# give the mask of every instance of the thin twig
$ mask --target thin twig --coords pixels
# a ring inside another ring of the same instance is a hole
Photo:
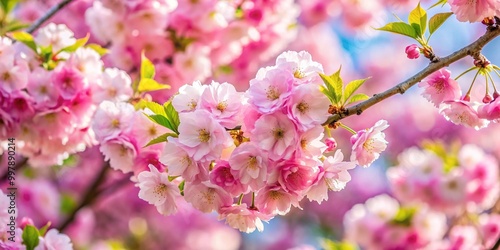
[[[407,90],[434,72],[455,62],[467,56],[470,56],[476,59],[480,58],[482,48],[496,37],[500,35],[500,28],[489,29],[484,35],[469,45],[444,58],[440,58],[437,62],[431,64],[410,78],[391,88],[381,93],[373,95],[371,98],[356,105],[350,107],[339,113],[334,114],[328,118],[324,125],[332,124],[346,117],[356,114],[360,115],[363,111],[376,104],[396,94],[402,94]]]
[[[62,231],[73,222],[79,210],[85,207],[90,204],[92,204],[97,197],[97,193],[99,186],[103,183],[105,179],[106,173],[110,167],[108,162],[102,165],[100,172],[96,176],[94,180],[88,187],[80,202],[72,211],[68,216],[65,221],[61,223],[59,227],[58,226],[59,231]]]
[[[46,13],[32,24],[26,31],[27,32],[31,34],[32,33],[38,29],[43,23],[49,19],[54,15],[60,10],[73,1],[74,0],[63,0],[58,4],[54,6]]]

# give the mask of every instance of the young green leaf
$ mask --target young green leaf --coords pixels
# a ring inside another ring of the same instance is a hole
[[[449,17],[454,13],[452,12],[447,12],[443,13],[438,13],[429,19],[429,30],[430,34],[433,34]]]
[[[43,237],[46,233],[48,229],[51,225],[51,222],[50,221],[46,223],[46,225],[39,229],[39,235]]]
[[[90,48],[97,52],[100,56],[102,56],[108,53],[108,50],[105,48],[104,48],[97,44],[92,44],[94,43],[90,44],[89,44],[84,47]]]
[[[344,105],[346,101],[354,94],[356,90],[364,84],[369,78],[365,78],[367,79],[360,79],[349,82],[345,87],[344,92],[343,101]]]
[[[370,98],[369,97],[369,96],[365,94],[359,93],[354,95],[348,100],[348,104],[351,104],[355,102],[364,101]]]
[[[142,109],[147,108],[150,110],[155,114],[161,115],[167,117],[164,108],[161,104],[155,102],[149,101],[142,99],[134,106],[138,109]]]
[[[440,5],[444,6],[447,2],[447,0],[438,0],[438,2],[437,2],[430,7],[428,8],[430,9],[435,7],[439,5]]]
[[[139,82],[137,90],[139,92],[146,92],[159,90],[164,89],[170,89],[170,85],[164,84],[159,83],[153,79],[147,78],[142,78]]]
[[[386,25],[383,27],[375,29],[378,30],[386,31],[407,36],[412,38],[416,38],[418,37],[416,32],[414,28],[410,25],[406,23],[402,22],[394,22]]]
[[[85,45],[88,41],[90,36],[88,32],[87,35],[83,38],[79,39],[78,38],[74,44],[67,47],[63,48],[58,52],[56,53],[65,52],[70,52],[68,53],[74,52],[81,47]]]
[[[34,250],[35,247],[38,246],[39,242],[39,236],[40,236],[39,232],[35,227],[31,225],[27,225],[24,229],[22,235],[23,244],[26,246],[26,250]]]
[[[168,137],[177,137],[178,135],[174,133],[166,133],[152,140],[146,145],[143,147],[148,147],[148,146],[164,142],[168,141]]]
[[[18,31],[25,28],[29,27],[29,24],[23,23],[19,21],[15,20],[14,20],[2,27],[0,27],[0,35],[4,36],[7,32],[11,32]]]
[[[171,102],[172,101],[165,102],[163,106],[167,117],[173,126],[171,129],[173,131],[178,134],[179,134],[178,129],[179,124],[180,126],[180,121],[178,112],[176,111]]]
[[[14,8],[19,1],[20,0],[0,0],[0,4],[5,14],[9,14]]]
[[[427,20],[427,14],[425,10],[421,7],[419,2],[416,8],[411,11],[408,20],[411,26],[415,28],[417,25],[419,28],[419,32],[416,30],[419,37],[424,34],[426,30]]]
[[[321,73],[318,73],[325,84],[326,88],[326,90],[325,91],[324,86],[321,91],[325,93],[330,99],[334,104],[340,104],[341,100],[342,100],[343,90],[343,81],[341,77],[340,78],[341,67],[339,70],[330,76],[325,75]]]
[[[37,52],[37,46],[32,35],[26,32],[22,31],[19,31],[11,33],[12,38],[24,44],[30,48],[34,51]]]
[[[152,62],[145,56],[144,51],[143,51],[141,55],[141,62],[140,75],[141,79],[151,79],[154,77],[155,73],[155,68]]]
[[[172,130],[173,125],[171,123],[167,118],[167,117],[160,115],[147,115],[148,118],[154,122],[160,125],[170,129]]]

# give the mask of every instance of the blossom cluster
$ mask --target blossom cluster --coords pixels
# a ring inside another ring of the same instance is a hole
[[[130,77],[123,71],[113,68],[103,70],[103,64],[98,53],[90,48],[80,47],[74,51],[67,49],[76,43],[73,33],[64,25],[50,24],[39,30],[33,41],[38,47],[51,55],[50,62],[45,62],[43,58],[25,45],[21,43],[14,44],[9,38],[0,38],[0,74],[2,75],[0,87],[0,140],[5,140],[9,137],[14,137],[19,141],[18,146],[20,153],[29,159],[30,166],[48,166],[59,164],[71,154],[83,150],[89,145],[95,144],[93,133],[90,129],[90,124],[96,105],[105,100],[127,100],[132,94]]]
[[[500,0],[479,0],[475,1],[457,0],[451,0],[447,2],[449,3],[453,12],[457,17],[458,20],[464,22],[480,22],[487,18],[493,18],[496,14],[496,16],[500,15]]]
[[[389,169],[387,173],[396,197],[400,200],[405,202],[418,201],[426,203],[434,210],[452,213],[460,213],[466,208],[470,211],[480,211],[491,208],[500,195],[500,189],[498,163],[494,157],[485,153],[482,149],[471,144],[463,146],[456,155],[445,155],[434,151],[411,148],[399,155],[399,165]]]
[[[238,86],[246,87],[244,79],[249,79],[263,62],[269,60],[285,47],[297,35],[294,28],[299,11],[293,0],[267,1],[218,1],[214,0],[192,1],[158,0],[134,1],[118,1],[96,0],[85,14],[85,20],[94,36],[104,44],[109,44],[111,62],[121,68],[129,70],[139,65],[142,49],[161,71],[157,80],[179,87],[183,84],[197,80],[203,81],[211,76],[226,77]],[[102,23],[108,23],[103,27]]]
[[[351,210],[347,212],[344,218],[344,223],[347,239],[356,242],[365,249],[369,250],[382,249],[423,249],[432,242],[440,240],[444,236],[446,229],[446,215],[434,212],[424,206],[416,207],[412,207],[400,205],[398,201],[385,194],[368,199],[364,204],[356,204]]]
[[[363,204],[357,204],[351,210],[347,212],[344,218],[344,224],[346,231],[346,238],[350,241],[355,242],[367,250],[384,249],[426,249],[430,250],[439,249],[488,249],[493,246],[500,235],[500,217],[496,214],[481,214],[475,221],[457,225],[448,225],[446,214],[431,209],[425,204],[400,204],[396,199],[384,194],[369,199]]]
[[[439,107],[440,113],[448,120],[454,123],[473,128],[477,130],[486,127],[491,122],[498,123],[500,120],[500,99],[496,91],[493,97],[487,95],[481,102],[471,101],[469,93],[462,97],[462,92],[457,81],[451,78],[451,72],[446,69],[442,69],[433,73],[425,80],[418,85],[424,89],[423,96],[437,107]]]
[[[19,250],[26,249],[23,243],[21,236],[23,233],[23,228],[28,225],[32,225],[33,223],[30,218],[24,218],[16,223],[15,224],[11,222],[12,214],[10,211],[12,207],[9,208],[11,200],[12,199],[0,190],[0,241],[0,249]],[[52,228],[46,232],[44,236],[39,236],[39,242],[35,249],[36,250],[48,250],[52,249],[63,250],[69,250],[74,249],[70,239],[67,235],[61,233],[56,229]],[[14,224],[14,226],[9,226],[9,224]],[[12,233],[8,232],[12,230]]]
[[[308,53],[288,51],[277,57],[275,65],[261,69],[250,83],[250,88],[245,92],[238,92],[232,84],[212,81],[208,86],[197,81],[181,87],[171,102],[179,117],[178,134],[166,129],[160,133],[160,127],[151,128],[155,125],[146,115],[151,115],[151,108],[135,111],[130,104],[104,102],[98,109],[93,127],[101,144],[101,150],[110,161],[111,167],[127,172],[133,171],[137,174],[136,179],[140,198],[155,206],[161,214],[170,215],[177,211],[176,200],[182,197],[195,208],[203,212],[216,211],[228,224],[245,232],[263,229],[262,221],[268,221],[274,216],[287,214],[292,206],[300,208],[299,202],[306,197],[319,203],[328,199],[328,190],[340,191],[352,179],[347,171],[359,164],[367,166],[377,158],[386,144],[382,131],[388,126],[383,120],[372,128],[359,132],[353,140],[354,146],[351,161],[344,161],[344,154],[339,150],[329,157],[323,154],[336,147],[333,138],[324,141],[323,124],[329,116],[330,100],[319,90],[322,83],[318,73],[323,71],[321,64],[314,62]],[[163,147],[161,155],[149,154],[155,160],[137,162],[139,151],[156,151]],[[161,143],[142,148],[149,141],[165,133],[169,135],[166,143]],[[139,143],[137,139],[142,136],[148,139]],[[138,124],[141,119],[148,123]],[[150,133],[155,130],[156,136]]]

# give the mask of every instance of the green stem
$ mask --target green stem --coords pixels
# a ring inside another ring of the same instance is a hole
[[[475,76],[474,77],[474,78],[466,94],[466,95],[470,95],[471,91],[476,80],[478,75],[479,75],[480,71],[481,70],[478,70]]]
[[[457,80],[464,75],[469,72],[472,71],[472,70],[477,68],[478,67],[474,66],[470,68],[469,69],[462,73],[458,76],[454,79]]]
[[[339,122],[340,123],[337,123],[339,126],[345,129],[351,133],[355,135],[356,134],[358,133],[352,129],[344,124]]]
[[[244,194],[241,194],[238,201],[237,205],[241,205],[243,198]]]
[[[332,137],[331,134],[330,128],[328,126],[324,126],[325,129],[328,137]]]

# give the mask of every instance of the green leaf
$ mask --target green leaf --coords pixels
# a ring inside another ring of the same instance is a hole
[[[43,62],[49,62],[52,58],[52,48],[53,50],[51,43],[50,45],[41,47],[39,47],[39,54],[43,60]]]
[[[369,96],[365,94],[359,93],[354,95],[349,99],[347,104],[351,104],[356,102],[368,100],[370,98]]]
[[[167,117],[160,115],[148,115],[150,116],[146,116],[151,120],[156,123],[167,128],[171,129],[173,126],[167,118]]]
[[[356,90],[364,84],[369,78],[365,78],[367,79],[360,79],[349,82],[345,87],[344,92],[344,96],[343,94],[344,99],[344,103],[354,94]]]
[[[139,92],[146,92],[159,90],[164,89],[170,89],[170,85],[158,83],[158,82],[152,79],[146,78],[142,78],[139,82],[137,90]]]
[[[74,52],[78,49],[83,46],[88,42],[90,34],[89,36],[88,32],[87,35],[83,38],[79,39],[78,38],[74,44],[67,47],[63,48],[58,52],[56,53],[65,52],[70,52],[68,53]]]
[[[104,48],[97,44],[91,43],[93,44],[89,44],[84,47],[86,47],[92,49],[97,52],[100,56],[102,56],[108,53],[108,49]]]
[[[9,14],[14,8],[19,1],[20,0],[0,0],[0,2],[1,6],[4,11],[4,13]]]
[[[427,19],[427,14],[425,10],[421,7],[419,3],[415,9],[411,11],[408,20],[411,26],[415,28],[418,37],[422,36],[425,32],[426,31]],[[418,30],[414,27],[418,27]]]
[[[138,109],[143,109],[147,108],[149,109],[155,114],[161,115],[166,117],[167,116],[165,112],[164,108],[161,104],[151,101],[147,101],[143,99],[141,100],[134,106]]]
[[[19,31],[11,33],[12,38],[24,44],[30,48],[34,51],[37,52],[37,46],[34,41],[34,39],[32,35],[26,32],[22,31]]]
[[[3,35],[8,32],[12,32],[16,31],[29,27],[29,24],[23,23],[16,20],[13,20],[4,26],[0,28],[0,35]]]
[[[429,19],[429,30],[430,34],[433,34],[449,17],[454,13],[452,12],[447,12],[443,13],[438,13]]]
[[[375,29],[378,30],[386,31],[407,36],[412,38],[416,38],[418,37],[414,28],[410,25],[406,23],[402,22],[394,22],[386,25],[383,27]]]
[[[76,207],[77,206],[77,202],[73,196],[67,193],[63,193],[61,198],[60,205],[60,209],[62,213],[67,215],[71,213]]]
[[[341,77],[340,76],[341,68],[339,68],[339,70],[330,76],[325,75],[321,73],[319,73],[320,76],[324,83],[325,83],[326,89],[324,87],[320,90],[323,92],[328,92],[324,94],[326,94],[334,104],[340,104],[343,94],[343,81]]]
[[[151,79],[154,77],[155,73],[155,68],[152,62],[145,56],[144,51],[143,51],[141,55],[141,63],[140,74],[141,80],[144,79]]]
[[[172,101],[169,101],[165,103],[164,104],[163,106],[167,117],[171,123],[172,124],[172,128],[169,128],[173,131],[179,135],[178,128],[180,124],[179,114],[178,113],[173,106],[171,102]]]
[[[183,197],[184,196],[184,192],[185,182],[184,180],[179,184],[178,188],[179,186],[180,193]]]
[[[51,224],[50,220],[46,225],[39,229],[39,235],[43,237],[46,233],[48,229],[51,225]]]
[[[391,221],[392,224],[406,226],[410,226],[414,215],[417,211],[417,209],[412,207],[401,207],[396,215]]]
[[[327,250],[356,250],[356,248],[354,245],[347,242],[339,242],[328,239],[323,239],[321,243],[322,249]]]
[[[39,242],[39,236],[40,236],[39,232],[35,227],[31,225],[28,225],[24,228],[22,236],[23,243],[26,247],[26,250],[34,250],[35,247],[38,246]]]
[[[166,133],[154,139],[149,142],[143,147],[148,147],[148,146],[164,142],[168,141],[168,137],[177,137],[178,135],[174,133]]]
[[[447,0],[438,0],[438,2],[437,2],[430,7],[428,8],[430,9],[435,7],[441,4],[443,7],[447,2]]]

